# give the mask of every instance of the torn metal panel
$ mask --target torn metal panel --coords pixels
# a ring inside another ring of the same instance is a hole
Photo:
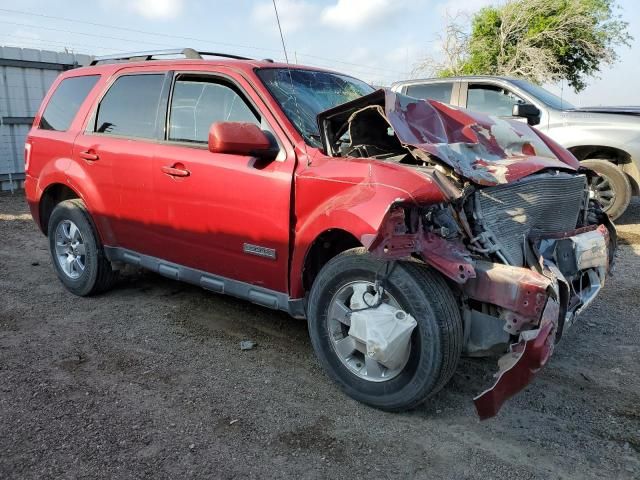
[[[548,289],[552,284],[551,280],[543,275],[529,269],[482,261],[476,261],[475,266],[476,277],[466,282],[462,290],[465,295],[476,300],[496,305],[527,319],[537,322],[542,313],[549,294]],[[508,331],[512,333],[518,333],[517,328],[509,327]],[[517,324],[514,318],[511,324]]]
[[[475,277],[474,263],[469,252],[459,239],[446,239],[432,232],[424,231],[420,219],[415,233],[408,233],[405,218],[405,211],[401,208],[392,209],[382,224],[378,234],[369,247],[369,251],[375,255],[387,259],[395,259],[406,258],[416,254],[420,256],[424,262],[436,269],[458,284],[463,284],[470,278]]]
[[[534,330],[528,330],[521,333],[519,342],[511,346],[511,351],[500,359],[498,363],[500,368],[497,374],[497,379],[493,386],[473,399],[479,417],[482,421],[496,415],[505,401],[512,397],[528,385],[536,374],[547,362],[553,352],[559,309],[558,303],[550,298],[545,308],[539,328]]]
[[[559,158],[538,133],[527,125],[516,121],[509,121],[457,108],[432,100],[420,100],[387,90],[380,90],[317,115],[324,148],[329,155],[338,155],[338,146],[346,132],[350,134],[351,145],[366,144],[373,145],[375,150],[397,151],[400,145],[409,150],[414,157],[432,163],[441,163],[453,169],[458,175],[481,185],[495,185],[509,183],[546,168],[556,168],[574,171],[580,166],[574,158],[563,156]]]

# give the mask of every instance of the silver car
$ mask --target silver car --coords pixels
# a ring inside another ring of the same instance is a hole
[[[565,100],[538,86],[521,79],[485,76],[470,76],[439,79],[412,80],[393,83],[392,90],[418,98],[427,98],[495,116],[524,119],[573,153],[586,166],[600,175],[591,182],[591,194],[598,199],[607,213],[614,219],[623,214],[633,195],[640,195],[640,107],[608,107],[576,108]]]

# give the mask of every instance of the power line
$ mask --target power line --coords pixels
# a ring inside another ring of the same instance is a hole
[[[231,47],[274,52],[281,52],[278,49],[233,43],[214,41],[207,39],[163,33],[159,33],[150,31],[95,22],[80,20],[64,17],[24,11],[12,9],[0,8],[0,11],[18,14],[38,17],[100,27],[166,38],[171,38],[195,41]],[[386,72],[406,76],[407,72],[377,67],[372,65],[368,65],[298,52],[298,56],[317,59],[354,67],[359,67],[360,70],[368,70],[382,72]],[[98,36],[105,38],[130,42],[134,42],[167,47],[175,45],[162,44],[155,42],[127,39],[120,37],[113,37],[95,34],[91,34],[75,32],[82,35]],[[43,28],[52,30],[51,27],[38,27],[31,25],[3,21],[3,23],[8,23],[23,26],[30,26],[36,28]],[[68,30],[56,30],[66,32]]]
[[[3,34],[8,38],[8,42],[18,43],[19,42],[13,42],[13,38],[21,39],[19,43],[30,43],[38,42],[44,44],[55,44],[60,45],[64,47],[67,46],[75,48],[81,48],[86,49],[90,52],[94,49],[106,50],[107,51],[116,52],[112,48],[108,48],[103,45],[83,44],[79,44],[75,42],[68,42],[57,40],[50,40],[41,38],[37,38],[12,34]]]
[[[163,37],[167,37],[186,40],[203,41],[208,43],[226,46],[245,48],[264,51],[279,52],[278,49],[262,47],[213,41],[201,39],[193,37],[176,35],[175,34],[159,33],[146,30],[142,30],[108,24],[80,20],[69,18],[24,11],[10,9],[0,8],[0,11],[25,15],[36,16],[45,18],[89,25],[143,34]]]
[[[81,32],[65,29],[51,27],[37,26],[29,24],[0,20],[0,23],[7,24],[24,27],[28,27],[53,31],[93,37],[129,42],[129,43],[133,42],[165,47],[170,47],[175,46],[168,44],[164,43],[150,42],[142,40],[137,40],[129,39],[121,37],[116,37],[104,35],[93,33],[89,33]]]

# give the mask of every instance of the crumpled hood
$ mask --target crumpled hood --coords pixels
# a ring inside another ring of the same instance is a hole
[[[556,168],[575,171],[579,166],[577,160],[552,141],[522,122],[505,120],[451,106],[432,100],[420,100],[386,89],[382,89],[319,114],[318,122],[325,151],[329,154],[333,153],[332,145],[346,130],[342,127],[347,121],[350,129],[361,113],[368,112],[368,119],[373,108],[384,118],[401,144],[409,150],[415,157],[444,163],[453,169],[458,175],[480,185],[495,185],[509,183],[546,168]]]

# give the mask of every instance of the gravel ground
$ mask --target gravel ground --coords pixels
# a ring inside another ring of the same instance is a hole
[[[2,195],[0,203],[0,478],[231,478],[251,476],[309,478],[406,477],[436,479],[508,478],[529,479],[640,478],[640,288],[637,281],[640,250],[640,202],[636,200],[618,226],[622,241],[615,275],[597,301],[565,336],[550,363],[524,392],[507,403],[497,418],[481,423],[476,419],[470,398],[491,380],[493,361],[464,359],[449,385],[426,405],[406,414],[387,414],[355,402],[338,391],[316,364],[304,322],[233,298],[216,295],[145,272],[128,272],[115,290],[94,298],[78,298],[64,290],[52,271],[46,241],[32,222],[22,195]],[[238,343],[245,338],[258,342],[253,350],[241,351]]]

